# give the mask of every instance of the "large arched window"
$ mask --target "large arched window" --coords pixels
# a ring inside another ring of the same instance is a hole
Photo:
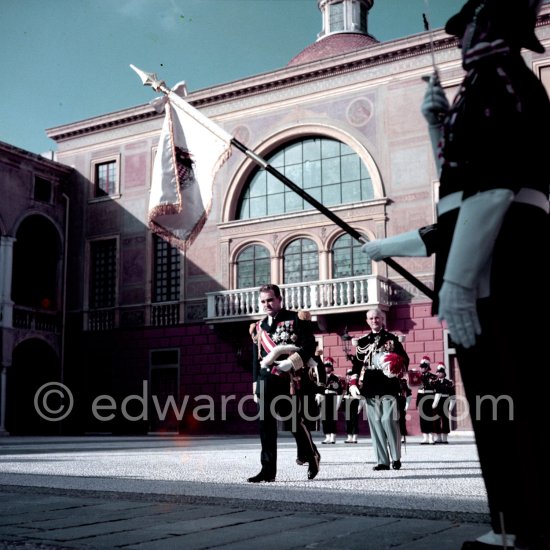
[[[270,256],[269,252],[265,247],[258,245],[247,246],[239,255],[236,262],[237,272],[237,288],[249,288],[259,286],[270,282]]]
[[[334,243],[333,248],[333,278],[337,279],[342,278],[372,274],[372,267],[371,262],[366,254],[362,253],[361,248],[362,244],[354,239],[350,235],[346,234],[337,239]]]
[[[284,284],[295,283],[310,281],[315,281],[319,279],[319,256],[317,246],[313,240],[303,238],[292,241],[286,248],[284,252]]]
[[[334,139],[319,137],[313,137],[291,143],[278,150],[266,159],[271,165],[314,198],[326,206],[354,203],[374,198],[374,191],[370,174],[359,156],[350,147]],[[248,219],[313,209],[311,205],[262,168],[257,170],[253,175],[241,198],[237,213],[238,219]]]

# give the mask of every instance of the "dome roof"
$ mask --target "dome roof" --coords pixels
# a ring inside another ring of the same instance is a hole
[[[288,67],[319,60],[329,58],[334,56],[359,50],[372,45],[380,43],[375,38],[367,34],[346,32],[344,33],[336,33],[325,36],[307,47],[294,57],[290,61],[287,65]]]

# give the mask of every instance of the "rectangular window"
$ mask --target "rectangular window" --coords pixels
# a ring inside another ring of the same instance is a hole
[[[355,155],[346,155],[341,158],[341,182],[348,182],[358,180],[360,179],[361,167],[361,163],[360,158]]]
[[[344,6],[343,2],[331,4],[329,8],[330,10],[330,33],[344,30]]]
[[[89,300],[91,309],[105,308],[114,307],[116,299],[116,283],[117,275],[116,264],[117,244],[116,239],[106,239],[91,242],[91,257],[90,298]]]
[[[178,249],[156,235],[154,235],[154,253],[153,302],[172,302],[179,301],[180,297],[180,254]]]
[[[34,183],[34,191],[33,196],[34,200],[47,203],[52,203],[52,184],[50,181],[38,176],[35,176]]]
[[[358,30],[363,33],[367,33],[367,23],[368,11],[367,7],[363,4],[358,5],[354,3],[353,5],[354,15],[354,21],[359,21],[359,26]]]
[[[93,168],[94,197],[101,197],[117,195],[119,193],[118,174],[118,164],[116,160],[110,160],[108,161],[95,163]]]
[[[268,215],[276,215],[284,213],[284,208],[285,204],[284,199],[284,193],[278,193],[276,194],[271,194],[269,199],[268,206]]]

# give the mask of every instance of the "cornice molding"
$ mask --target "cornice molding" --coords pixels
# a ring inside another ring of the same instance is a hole
[[[196,108],[206,107],[262,94],[349,73],[432,53],[432,43],[427,32],[367,47],[357,51],[294,66],[287,67],[225,84],[196,91],[188,95],[186,100]],[[148,120],[160,118],[164,115],[157,113],[148,103],[139,106],[69,124],[47,129],[46,134],[55,141],[59,142],[85,135]],[[455,48],[458,42],[456,38],[446,34],[442,28],[433,32],[433,48],[434,52]],[[537,28],[550,25],[550,4],[544,4],[536,24]]]
[[[0,141],[0,162],[7,164],[12,159],[14,160],[13,165],[16,166],[23,161],[27,161],[31,162],[36,166],[40,166],[44,169],[51,170],[68,175],[75,170],[71,167],[66,165],[32,152],[25,150],[13,145]]]

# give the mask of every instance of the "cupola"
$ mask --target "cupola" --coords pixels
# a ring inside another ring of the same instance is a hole
[[[287,66],[293,66],[334,56],[358,50],[377,43],[376,39],[368,34],[368,14],[375,0],[318,0],[318,7],[322,15],[322,30],[318,35],[317,41],[308,46],[292,59]]]

